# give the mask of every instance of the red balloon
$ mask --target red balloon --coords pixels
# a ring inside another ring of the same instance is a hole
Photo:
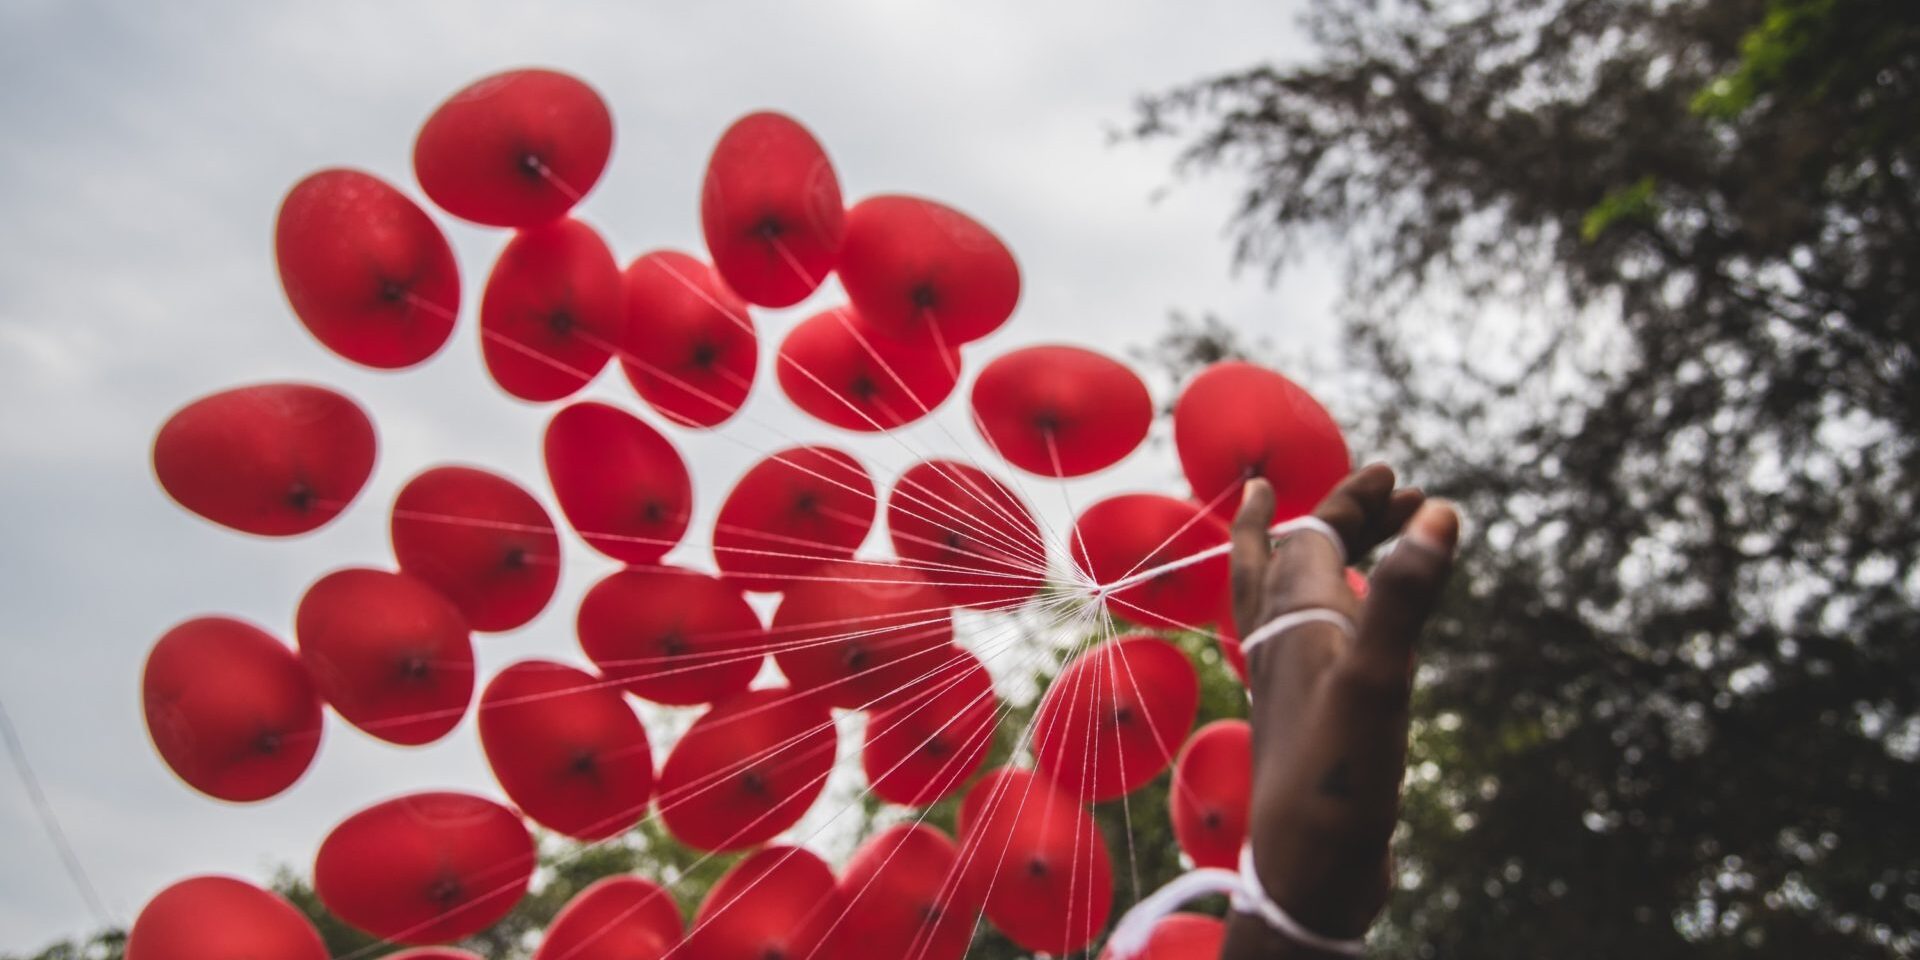
[[[358,170],[329,169],[316,172],[295,185],[282,202],[276,221],[276,258],[282,287],[296,316],[323,345],[346,359],[375,368],[394,369],[412,366],[436,354],[451,336],[460,303],[459,268],[445,236],[423,210],[383,180]]]
[[[1345,569],[1345,579],[1348,586],[1353,592],[1357,600],[1365,600],[1370,593],[1370,582],[1367,577],[1355,568],[1349,567]]]
[[[837,735],[830,712],[819,700],[782,687],[747,691],[713,706],[694,723],[675,745],[661,769],[657,804],[663,825],[681,842],[703,850],[723,851],[744,849],[767,841],[797,822],[823,790],[836,756]]]
[[[811,576],[813,568],[826,561],[850,559],[870,530],[876,509],[875,488],[868,474],[852,456],[824,445],[789,448],[768,456],[744,473],[719,510],[712,539],[716,564],[728,579],[754,591],[780,591]]]
[[[385,960],[487,960],[469,951],[445,947],[420,947],[400,951],[385,955]]]
[[[816,577],[788,587],[769,629],[774,655],[784,676],[799,691],[817,691],[830,706],[862,710],[893,703],[942,668],[953,633],[950,607],[943,596],[914,571],[893,564],[849,561],[822,565],[814,570]]]
[[[644,725],[618,689],[585,672],[551,661],[527,660],[509,666],[491,680],[481,698],[478,727],[481,743],[492,771],[506,794],[529,818],[554,831],[585,841],[602,840],[627,831],[645,816],[653,784],[653,763]]]
[[[147,658],[143,675],[143,705],[148,732],[162,759],[189,787],[228,802],[252,802],[279,794],[306,773],[318,748],[322,733],[321,703],[299,658],[283,643],[251,624],[224,617],[200,617],[177,625],[160,638]]]
[[[1145,438],[1154,415],[1152,400],[1140,378],[1121,363],[1089,350],[1067,346],[1037,346],[1002,354],[981,371],[973,386],[971,398],[977,427],[999,455],[1018,468],[1041,476],[1061,478],[1087,475],[1117,463],[1137,448]]]
[[[665,250],[649,253],[633,261],[624,274],[626,318],[621,357],[626,375],[642,398],[657,411],[677,424],[692,427],[714,427],[732,417],[748,397],[757,368],[758,342],[746,302],[725,285],[708,265],[685,254]]]
[[[990,608],[1010,606],[1024,601],[1044,585],[1047,551],[1038,526],[1024,502],[1002,482],[973,466],[946,460],[926,460],[907,469],[888,496],[886,517],[896,555],[918,570],[954,604]]]
[[[813,853],[798,847],[771,846],[743,858],[711,888],[701,906],[694,926],[676,955],[676,960],[767,960],[773,958],[828,960],[836,956],[834,923],[844,909],[831,869]]]
[[[1141,950],[1133,955],[1131,960],[1213,960],[1220,956],[1226,933],[1225,923],[1210,916],[1182,912],[1169,915],[1155,924]],[[1101,960],[1113,960],[1110,949],[1100,953]]]
[[[1077,568],[1099,585],[1108,585],[1199,553],[1228,541],[1226,523],[1191,502],[1148,493],[1113,496],[1089,506],[1078,519],[1068,544]],[[1160,574],[1110,593],[1107,598],[1115,613],[1131,621],[1149,626],[1187,629],[1214,619],[1228,590],[1228,558],[1220,555]]]
[[[672,444],[651,426],[616,408],[597,402],[578,402],[560,411],[549,424],[544,444],[545,461],[556,499],[572,527],[597,551],[632,565],[655,564],[681,539],[692,512],[692,483],[684,463]]]
[[[1252,769],[1250,725],[1242,719],[1218,720],[1199,729],[1181,749],[1177,760],[1169,802],[1171,823],[1179,846],[1199,867],[1237,868],[1239,850],[1247,839]]]
[[[534,840],[518,817],[507,808],[481,797],[451,792],[425,792],[403,796],[368,807],[338,824],[321,844],[314,866],[314,890],[328,910],[346,923],[380,938],[408,945],[452,942],[486,929],[508,913],[527,890],[536,861]]]
[[[511,396],[543,403],[568,397],[596,377],[625,337],[624,287],[618,263],[595,230],[578,220],[566,219],[518,232],[500,253],[483,293],[480,320],[484,363],[495,381]]]
[[[1213,504],[1215,513],[1230,518],[1237,509],[1243,482],[1257,474],[1271,482],[1276,496],[1276,519],[1283,520],[1309,513],[1352,469],[1346,444],[1332,417],[1307,391],[1278,373],[1245,362],[1229,361],[1211,365],[1188,384],[1174,408],[1174,439],[1183,470],[1198,501]]]
[[[985,913],[992,923],[1023,949],[1065,955],[1089,945],[1105,926],[1112,900],[1112,864],[1095,819],[1076,799],[1029,771],[1001,768],[978,780],[963,800],[960,817],[963,882],[985,892]]]
[[[126,960],[254,960],[270,957],[276,960],[328,960],[328,951],[310,922],[285,899],[241,880],[223,876],[201,876],[180,881],[159,892],[141,911],[128,934],[125,949]]]
[[[634,876],[610,876],[597,881],[577,894],[550,923],[532,960],[663,960],[682,938],[683,922],[676,902],[665,890],[650,881]]]
[[[804,412],[830,425],[857,432],[882,432],[922,419],[950,396],[958,379],[959,361],[955,351],[923,343],[910,343],[864,323],[851,308],[839,307],[814,315],[791,329],[780,348],[777,367],[779,382],[790,400]]]
[[[958,882],[958,851],[952,840],[935,828],[920,824],[899,824],[870,838],[851,855],[839,883],[839,893],[846,906],[835,933],[843,945],[859,944],[860,956],[927,960],[961,960],[971,941],[975,922],[981,911],[980,893]]]
[[[591,87],[571,76],[544,69],[521,69],[486,77],[455,93],[429,116],[415,142],[413,160],[416,176],[427,195],[448,213],[482,225],[525,228],[549,222],[566,214],[594,186],[605,167],[612,147],[612,118],[603,100]]]
[[[987,228],[960,211],[917,196],[882,196],[867,198],[848,211],[845,241],[841,247],[838,271],[850,300],[871,325],[908,341],[936,340],[953,348],[988,335],[1008,320],[1019,299],[1021,282],[1018,264],[1003,242]]]
[[[376,445],[373,425],[360,407],[346,396],[322,387],[298,384],[268,384],[230,389],[201,398],[175,412],[158,431],[152,453],[153,468],[162,487],[181,506],[209,520],[245,532],[268,536],[287,536],[312,531],[333,519],[359,494],[372,469]]]
[[[1158,638],[1138,634],[1102,643],[1074,659],[1048,688],[1033,718],[1035,765],[1073,795],[1089,801],[1111,800],[1140,788],[1164,770],[1193,726],[1198,704],[1197,679],[1192,665],[1179,647]]]
[[[454,465],[427,469],[410,480],[396,498],[391,519],[391,539],[399,569],[428,583],[455,604],[473,631],[500,632],[522,626],[539,614],[553,596],[559,577],[561,557],[559,541],[548,513],[528,492],[507,478],[482,470]]]
[[[581,648],[609,679],[620,681],[630,693],[668,706],[710,703],[744,691],[761,668],[766,646],[765,628],[738,588],[703,573],[675,567],[618,570],[595,585],[583,599],[576,622]]]
[[[909,806],[924,806],[946,797],[984,762],[998,717],[998,705],[990,674],[975,655],[959,647],[949,647],[937,653],[936,673],[919,684],[900,702],[869,714],[861,763],[874,794],[889,802]]]
[[[316,690],[347,722],[380,739],[403,746],[433,742],[452,730],[464,715],[474,687],[474,661],[470,634],[456,607],[426,584],[407,574],[351,567],[330,573],[313,584],[301,599],[296,615],[296,636],[301,660],[313,679]]]
[[[749,301],[767,307],[791,306],[809,296],[831,272],[845,232],[845,216],[837,177],[821,145],[800,123],[778,113],[758,112],[740,118],[721,136],[709,161],[701,197],[702,227],[715,267],[731,288]]]

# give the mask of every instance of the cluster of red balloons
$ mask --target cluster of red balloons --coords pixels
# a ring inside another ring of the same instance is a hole
[[[821,443],[775,451],[745,472],[717,508],[710,571],[666,562],[694,516],[693,477],[669,434],[616,404],[578,400],[552,414],[543,442],[551,500],[583,543],[623,565],[587,591],[574,623],[588,669],[540,659],[511,664],[477,688],[472,634],[517,630],[549,606],[561,573],[561,535],[543,502],[511,478],[471,466],[435,466],[408,480],[390,508],[392,565],[337,569],[314,581],[294,612],[293,649],[252,623],[202,616],[167,631],[149,655],[142,695],[157,753],[191,787],[227,802],[258,802],[288,789],[316,759],[326,706],[362,732],[402,747],[439,741],[474,710],[483,752],[509,805],[461,792],[416,792],[375,804],[343,820],[318,848],[313,884],[329,910],[357,928],[398,944],[451,943],[498,922],[530,887],[537,857],[527,822],[588,842],[620,836],[653,812],[674,838],[703,851],[749,851],[708,894],[689,929],[667,891],[641,877],[612,877],[582,892],[555,920],[537,956],[551,960],[829,956],[959,958],[982,915],[1022,947],[1060,954],[1089,945],[1108,921],[1113,871],[1089,805],[1137,790],[1175,763],[1173,818],[1181,845],[1198,864],[1227,864],[1245,833],[1249,752],[1245,723],[1220,722],[1195,733],[1196,670],[1180,647],[1148,631],[1097,644],[1071,661],[1037,706],[1030,768],[982,773],[1001,708],[986,661],[954,642],[954,610],[1014,610],[1064,582],[1096,602],[1145,631],[1218,629],[1233,656],[1224,555],[1184,563],[1221,545],[1244,479],[1273,480],[1285,517],[1307,511],[1348,469],[1346,446],[1328,413],[1284,376],[1244,363],[1220,363],[1194,377],[1174,407],[1174,435],[1191,498],[1132,493],[1092,503],[1056,546],[1012,484],[969,461],[928,458],[883,488],[856,457]],[[519,70],[480,80],[440,105],[421,128],[412,156],[419,187],[445,214],[512,231],[482,291],[477,324],[487,371],[505,394],[533,404],[568,399],[617,359],[639,399],[674,430],[712,430],[737,415],[762,368],[753,309],[797,305],[836,274],[848,299],[788,328],[772,361],[784,396],[824,425],[860,433],[892,430],[930,415],[962,381],[962,348],[1003,326],[1019,302],[1020,270],[1005,244],[973,218],[929,199],[885,194],[846,206],[826,151],[800,123],[774,112],[744,116],[723,133],[707,166],[699,207],[709,260],[669,249],[640,255],[623,270],[598,231],[572,214],[608,165],[614,126],[605,102],[582,81],[549,70]],[[451,248],[434,218],[394,187],[365,172],[331,168],[300,181],[281,205],[274,242],[292,311],[321,344],[354,364],[400,370],[435,356],[455,331],[463,290]],[[186,510],[241,532],[282,538],[318,529],[353,504],[375,466],[375,426],[355,401],[323,386],[272,382],[216,392],[175,412],[156,435],[152,463],[162,488]],[[999,460],[1038,478],[1077,478],[1112,466],[1141,446],[1156,409],[1142,380],[1122,363],[1077,346],[1042,346],[1004,353],[975,375],[971,419]],[[128,947],[131,960],[325,956],[306,920],[271,894],[230,878],[196,877],[166,889],[143,910]],[[875,797],[918,808],[964,791],[957,838],[916,823],[870,837],[838,873],[805,848],[769,845],[815,805],[840,757],[838,722],[852,712],[866,717],[860,764]],[[703,711],[660,758],[631,698]],[[1167,943],[1201,943],[1214,934],[1181,916]],[[856,556],[880,520],[894,556]],[[747,602],[747,592],[781,594],[769,623]],[[782,680],[756,687],[770,659]]]

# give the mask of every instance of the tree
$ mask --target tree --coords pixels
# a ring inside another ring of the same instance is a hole
[[[1313,51],[1301,61],[1217,76],[1143,100],[1135,135],[1181,142],[1183,170],[1236,177],[1245,187],[1233,221],[1240,262],[1280,272],[1310,240],[1339,239],[1350,267],[1341,316],[1353,381],[1344,412],[1360,449],[1383,455],[1478,522],[1426,652],[1401,882],[1383,942],[1398,957],[1920,956],[1920,831],[1908,810],[1920,790],[1920,539],[1912,532],[1920,482],[1920,4],[1866,0],[1315,0],[1305,22]],[[1228,339],[1197,347],[1191,325],[1160,352],[1178,376],[1180,359],[1252,349]]]

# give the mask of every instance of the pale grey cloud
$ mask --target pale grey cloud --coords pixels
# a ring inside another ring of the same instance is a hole
[[[176,784],[148,747],[138,711],[138,675],[148,645],[171,623],[202,612],[233,612],[285,633],[304,585],[335,565],[387,562],[382,509],[412,472],[445,459],[485,463],[539,488],[538,438],[547,411],[504,400],[482,374],[468,311],[454,345],[421,369],[396,376],[357,369],[326,355],[286,312],[273,271],[269,238],[278,197],[302,174],[328,164],[366,167],[414,193],[407,161],[414,129],[439,98],[480,75],[520,64],[548,64],[585,77],[608,97],[618,123],[615,160],[584,210],[626,257],[660,246],[699,249],[695,196],[713,138],[738,114],[769,105],[803,118],[829,146],[850,196],[904,190],[939,197],[974,213],[1004,235],[1021,258],[1028,288],[1013,324],[967,354],[970,366],[1021,343],[1066,340],[1115,350],[1153,335],[1171,308],[1210,309],[1261,332],[1304,343],[1324,343],[1329,282],[1313,275],[1274,288],[1230,272],[1221,228],[1232,198],[1216,186],[1188,185],[1153,203],[1170,170],[1164,150],[1107,145],[1107,126],[1126,120],[1133,95],[1289,51],[1291,6],[1247,0],[1122,5],[1090,2],[549,3],[447,2],[296,4],[16,1],[1,7],[0,275],[0,689],[82,858],[120,920],[173,877],[214,870],[261,876],[272,863],[303,863],[333,821],[371,800],[401,790],[448,784],[493,792],[469,725],[433,748],[398,751],[333,721],[315,770],[283,798],[247,808],[213,803]],[[377,474],[356,511],[324,531],[289,543],[240,537],[183,514],[156,489],[145,464],[152,431],[175,406],[224,385],[286,377],[336,384],[375,410],[384,442]],[[93,925],[15,784],[0,777],[0,950],[24,949]],[[742,421],[718,437],[675,433],[698,478],[703,519],[744,465],[788,436],[834,436],[797,418],[763,382]],[[488,668],[529,654],[578,659],[570,634],[573,601],[609,564],[576,548],[558,602],[528,629],[478,642]],[[912,451],[947,451],[970,433],[951,403],[938,422],[893,439],[848,442],[879,474],[905,466]],[[1121,486],[1171,487],[1171,461],[1163,449],[1071,490],[1078,504]],[[473,304],[500,234],[450,224]],[[1027,482],[1036,501],[1057,525],[1068,509],[1056,486]],[[797,313],[764,313],[764,335],[777,338]],[[612,375],[593,387],[610,398],[630,395]],[[702,562],[698,535],[676,556]]]

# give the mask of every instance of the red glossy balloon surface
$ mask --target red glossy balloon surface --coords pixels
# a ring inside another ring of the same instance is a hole
[[[635,876],[610,876],[593,883],[574,897],[550,923],[532,960],[663,960],[682,938],[683,922],[675,899],[657,884]]]
[[[652,756],[643,724],[619,690],[596,677],[560,663],[528,659],[505,668],[490,681],[481,697],[478,722],[480,741],[497,782],[524,814],[546,828],[582,840],[600,840],[625,832],[645,816],[653,784]]]
[[[471,952],[454,948],[442,947],[420,947],[400,951],[385,955],[385,960],[485,960],[487,959]]]
[[[606,105],[594,90],[576,78],[550,70],[524,69],[495,74],[465,87],[435,109],[421,128],[412,153],[415,173],[426,195],[449,213],[482,225],[529,228],[561,217],[594,187],[606,164],[612,147],[612,119]]]
[[[298,780],[310,766],[322,736],[321,704],[305,669],[292,649],[253,625],[225,617],[201,617],[177,625],[160,638],[146,660],[142,682],[145,722],[155,748],[174,773],[193,788],[223,801],[252,802],[276,795]]]
[[[965,884],[985,892],[985,911],[989,920],[1017,945],[1029,950],[1065,955],[1089,945],[1105,926],[1112,900],[1112,863],[1094,818],[1079,802],[1044,778],[1027,771],[1001,768],[978,780],[962,802],[960,854]]]
[[[839,307],[814,315],[791,329],[782,344],[775,364],[779,381],[788,398],[801,410],[829,425],[860,432],[886,431],[922,419],[953,393],[959,368],[958,353],[924,343],[911,343],[865,324],[851,308]]]
[[[949,837],[934,827],[919,824],[900,824],[874,835],[856,850],[843,869],[838,888],[846,908],[836,931],[844,955],[857,945],[857,955],[922,960],[961,960],[971,941],[975,922],[981,910],[981,892],[959,883],[958,849]]]
[[[829,159],[813,135],[793,119],[777,113],[757,112],[738,119],[720,138],[709,161],[701,194],[701,219],[706,242],[718,272],[746,301],[779,308],[797,303],[817,288],[834,267],[845,229],[845,214],[839,184]]]
[[[312,584],[300,602],[296,615],[296,637],[302,661],[322,698],[350,723],[377,738],[401,745],[418,745],[435,741],[457,726],[473,694],[474,662],[470,634],[456,607],[422,581],[406,574],[353,567],[331,573]]]
[[[487,799],[462,793],[424,791],[369,806],[338,824],[321,844],[314,866],[314,890],[328,910],[345,922],[381,938],[405,944],[446,943],[484,930],[508,913],[526,891],[536,863],[533,837],[513,812]]]
[[[875,486],[864,468],[850,455],[826,446],[793,447],[770,455],[750,468],[735,485],[719,511],[712,540],[716,565],[727,578],[752,591],[781,591],[807,579],[821,562],[850,559],[871,528],[876,510]]]
[[[675,745],[661,769],[657,803],[662,821],[673,836],[692,847],[717,851],[744,849],[769,840],[798,821],[822,791],[836,755],[837,734],[828,708],[816,698],[797,694],[784,687],[748,691],[715,705],[699,718]]]
[[[357,170],[327,168],[298,182],[283,200],[276,221],[275,252],[282,287],[295,314],[324,346],[349,360],[375,368],[396,369],[418,364],[435,354],[451,336],[461,301],[458,266],[445,236],[424,211],[384,180]]]
[[[797,847],[773,846],[753,853],[736,864],[709,891],[683,947],[675,954],[676,960],[767,960],[771,958],[830,960],[840,955],[835,947],[834,921],[844,908],[830,867],[809,851]],[[857,956],[880,956],[856,950]]]
[[[548,425],[544,446],[545,463],[555,496],[568,521],[589,545],[604,554],[632,565],[655,564],[683,535],[692,512],[692,484],[684,462],[671,443],[654,428],[619,409],[597,402],[580,402],[561,410]]]
[[[458,466],[427,469],[410,480],[395,499],[390,525],[392,545],[399,569],[428,583],[456,605],[473,631],[504,632],[522,626],[539,614],[551,599],[559,578],[562,551],[550,516],[534,497],[512,480],[484,470]]]
[[[976,467],[948,460],[928,460],[914,465],[904,472],[888,496],[886,516],[889,534],[897,556],[908,566],[918,570],[955,604],[990,608],[1012,606],[1035,594],[1044,583],[1047,551],[1038,526],[1026,504],[1008,486]]]
[[[769,632],[776,662],[796,690],[817,691],[829,705],[858,710],[888,705],[923,683],[944,665],[953,634],[951,610],[945,598],[914,571],[889,563],[845,561],[815,567],[815,578],[790,585],[774,615]]]
[[[1250,725],[1245,721],[1232,719],[1213,722],[1199,729],[1181,749],[1177,760],[1169,802],[1171,821],[1179,847],[1199,866],[1236,869],[1240,849],[1247,837],[1252,770]]]
[[[1230,518],[1237,509],[1242,485],[1253,475],[1263,476],[1272,484],[1276,497],[1276,521],[1310,513],[1351,469],[1349,454],[1341,432],[1329,413],[1306,390],[1276,372],[1244,362],[1221,362],[1206,368],[1187,385],[1174,409],[1174,439],[1182,467],[1198,502],[1215,504],[1215,513]]]
[[[865,199],[848,211],[846,234],[840,253],[838,272],[850,299],[870,324],[905,340],[943,342],[951,348],[984,337],[1006,322],[1019,300],[1021,282],[1018,264],[1003,242],[987,228],[956,209],[919,197],[884,195]]]
[[[581,648],[609,679],[621,681],[629,692],[657,703],[677,705],[708,704],[744,691],[760,670],[767,641],[763,625],[738,588],[701,572],[672,567],[619,570],[597,583],[583,598],[576,624]]]
[[[1076,658],[1048,688],[1034,717],[1034,749],[1037,767],[1074,795],[1088,801],[1111,800],[1141,787],[1164,770],[1189,733],[1198,709],[1197,675],[1185,654],[1171,643],[1155,637],[1135,635],[1104,642]]]
[[[624,273],[626,317],[621,357],[624,372],[642,398],[658,412],[679,425],[711,428],[729,419],[745,401],[752,386],[758,362],[758,341],[746,302],[725,285],[707,264],[679,252],[655,251],[634,260]]]
[[[165,492],[183,507],[211,521],[248,533],[285,537],[313,530],[332,520],[359,494],[372,469],[376,448],[374,428],[364,411],[348,397],[323,387],[299,384],[268,384],[230,389],[204,397],[175,412],[160,428],[151,453],[154,471]]]
[[[943,798],[959,787],[984,761],[998,717],[998,703],[989,672],[976,656],[962,648],[950,646],[934,655],[934,675],[918,682],[900,702],[869,713],[861,764],[874,794],[890,803],[922,807]]]
[[[143,907],[129,931],[125,948],[125,960],[327,960],[328,951],[309,921],[292,905],[278,896],[239,879],[222,876],[201,876],[179,881],[161,891]]]
[[[566,219],[518,232],[503,249],[489,277],[481,302],[480,324],[483,358],[494,381],[511,396],[540,403],[565,398],[586,385],[605,367],[613,351],[623,342],[626,319],[622,274],[612,254],[595,230],[578,220]]]
[[[1229,532],[1224,522],[1192,502],[1154,494],[1129,494],[1111,497],[1089,506],[1077,520],[1068,545],[1078,568],[1098,584],[1107,585],[1189,557],[1226,542]],[[1210,621],[1218,614],[1228,589],[1228,558],[1222,555],[1164,572],[1113,592],[1107,599],[1113,614],[1134,622],[1156,627],[1191,628]]]
[[[1170,914],[1155,924],[1140,952],[1134,954],[1131,960],[1216,960],[1220,955],[1226,933],[1225,924],[1213,917],[1185,912]],[[1112,960],[1111,950],[1103,950],[1100,960]]]
[[[1002,354],[981,371],[972,388],[971,400],[978,428],[996,451],[1009,462],[1023,470],[1045,477],[1073,477],[1089,474],[1115,464],[1136,449],[1145,438],[1155,412],[1145,384],[1125,365],[1093,351],[1067,346],[1037,346]]]

